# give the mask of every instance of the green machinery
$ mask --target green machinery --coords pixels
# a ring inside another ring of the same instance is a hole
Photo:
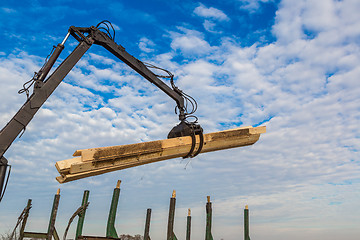
[[[120,239],[115,228],[115,223],[118,204],[120,193],[120,186],[121,182],[119,179],[116,186],[114,189],[107,222],[106,231],[106,237],[94,236],[89,236],[83,235],[83,229],[85,218],[86,210],[89,204],[88,200],[89,198],[89,190],[85,190],[82,199],[81,205],[74,213],[70,219],[67,227],[65,231],[63,239],[66,239],[66,236],[71,223],[76,216],[78,220],[76,229],[75,240],[93,240]],[[29,199],[26,206],[18,219],[18,221],[10,239],[17,239],[22,240],[25,238],[32,238],[52,240],[51,239],[59,240],[59,237],[55,227],[55,223],[60,197],[60,188],[54,197],[47,233],[31,232],[26,232],[25,227],[28,220],[30,210],[32,206],[32,200]],[[167,231],[167,240],[177,240],[174,230],[176,196],[175,189],[170,200]],[[205,240],[213,240],[212,231],[212,204],[210,200],[210,196],[207,196],[206,209],[206,223]],[[249,231],[249,210],[246,204],[244,211],[244,240],[250,240]],[[151,240],[150,233],[151,209],[149,208],[146,213],[144,236],[144,240]],[[186,229],[186,240],[190,240],[191,234],[191,211],[189,208],[188,211]],[[18,239],[16,236],[16,230],[20,225],[20,234]]]
[[[244,211],[244,240],[250,240],[249,231],[249,212],[248,205],[246,205]]]
[[[55,222],[59,203],[60,197],[60,189],[58,189],[57,192],[54,197],[53,204],[50,216],[49,224],[48,225],[48,229],[46,233],[36,232],[25,232],[25,227],[28,219],[29,213],[29,211],[32,205],[31,203],[32,201],[33,200],[29,199],[27,205],[20,216],[13,232],[10,239],[14,238],[18,225],[21,223],[20,231],[20,235],[19,239],[22,240],[23,238],[27,238],[46,239],[51,240],[53,236],[54,240],[59,240],[59,237],[55,227]]]

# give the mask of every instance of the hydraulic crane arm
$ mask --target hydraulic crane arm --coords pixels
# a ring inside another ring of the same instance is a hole
[[[5,179],[6,171],[8,164],[7,160],[3,155],[21,132],[23,131],[39,109],[71,70],[86,52],[93,44],[101,45],[110,52],[146,79],[158,87],[176,102],[177,108],[179,111],[179,116],[180,124],[173,128],[167,137],[175,137],[189,135],[202,134],[202,128],[195,122],[190,122],[186,121],[186,117],[192,113],[188,113],[184,105],[185,101],[183,92],[176,87],[171,88],[167,85],[142,62],[131,55],[126,51],[124,47],[115,43],[114,38],[109,34],[109,30],[105,31],[101,31],[104,27],[99,27],[104,21],[95,26],[87,28],[70,26],[68,33],[62,42],[58,44],[51,56],[39,72],[35,74],[33,81],[35,82],[33,92],[24,104],[4,128],[0,132],[0,196],[2,191]],[[71,53],[45,81],[47,75],[64,48],[64,44],[70,35],[80,42],[78,45]],[[193,156],[197,154],[192,155],[191,151],[188,156]]]
[[[43,80],[52,67],[48,65],[53,65],[64,47],[64,44],[58,44],[54,52],[49,60],[42,69],[47,69],[47,73],[39,71],[37,75],[41,77],[35,79],[34,92],[8,123],[0,132],[0,156],[2,156],[16,138],[26,127],[40,108],[60,83],[89,48],[92,45],[89,45],[85,42],[81,42],[75,49],[52,74],[46,81]]]

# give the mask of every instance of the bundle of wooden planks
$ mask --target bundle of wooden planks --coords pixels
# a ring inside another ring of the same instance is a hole
[[[190,136],[182,137],[134,144],[106,147],[78,150],[73,155],[75,158],[59,161],[55,164],[60,176],[56,178],[58,182],[62,183],[123,169],[159,161],[186,156],[190,149],[192,144],[192,140]],[[204,134],[204,144],[201,153],[209,152],[226,149],[245,146],[254,144],[259,138],[261,134],[266,132],[266,126],[254,127],[251,126]],[[195,152],[199,146],[199,136],[196,136]]]

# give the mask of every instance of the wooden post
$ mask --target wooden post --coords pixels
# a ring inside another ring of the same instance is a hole
[[[150,240],[149,232],[150,226],[151,213],[151,209],[149,209],[151,208],[147,209],[146,220],[145,225],[144,236],[144,240]]]
[[[249,212],[248,205],[246,205],[244,211],[244,240],[250,240],[249,231]]]
[[[210,200],[210,196],[207,196],[206,213],[206,229],[205,240],[213,240],[212,233],[211,234],[212,220],[212,205]]]
[[[192,139],[190,136],[181,137],[155,141],[117,146],[78,150],[74,154],[75,158],[56,162],[56,167],[61,176],[57,177],[57,180],[62,183],[97,175],[103,174],[109,172],[133,167],[174,158],[183,157],[187,155],[192,145]],[[202,148],[201,153],[209,152],[238,147],[241,147],[253,144],[259,139],[261,133],[266,133],[266,127],[245,127],[212,133],[204,134],[204,145]],[[196,139],[195,150],[199,147],[200,139],[198,135]]]
[[[82,234],[83,227],[86,211],[86,207],[85,207],[88,202],[89,194],[89,190],[85,190],[83,195],[82,202],[83,209],[82,213],[79,214],[78,222],[76,231],[75,240],[77,240],[79,236],[83,235]]]
[[[24,232],[27,221],[29,215],[29,211],[31,207],[31,205],[32,199],[28,199],[27,205],[26,208],[22,222],[20,230],[20,235],[19,240],[22,240],[24,237]]]
[[[47,234],[47,239],[50,240],[51,240],[54,233],[55,228],[55,224],[57,213],[60,197],[60,189],[58,189],[56,195],[55,193],[52,209],[49,224]]]
[[[118,236],[115,227],[116,212],[117,210],[118,202],[120,194],[120,186],[121,182],[122,181],[118,180],[116,187],[114,190],[112,200],[108,218],[107,226],[106,237],[118,238]]]
[[[191,211],[192,210],[188,209],[187,224],[186,236],[186,240],[190,240],[191,230]]]
[[[176,236],[175,235],[173,230],[174,224],[175,212],[176,196],[176,192],[177,191],[173,190],[172,196],[170,200],[169,213],[168,222],[167,239],[168,240],[177,240]]]

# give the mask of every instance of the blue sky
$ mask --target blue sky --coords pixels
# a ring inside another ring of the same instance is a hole
[[[27,231],[46,231],[53,195],[60,186],[62,194],[57,222],[58,232],[62,235],[69,219],[80,203],[84,189],[90,190],[90,203],[84,230],[85,235],[104,235],[112,191],[118,179],[123,180],[116,227],[119,233],[142,234],[147,207],[153,209],[151,235],[153,239],[165,239],[168,205],[172,190],[177,189],[177,204],[175,231],[178,238],[184,238],[187,208],[193,209],[193,239],[204,239],[206,195],[211,195],[214,209],[213,230],[214,239],[237,239],[242,236],[243,207],[248,203],[251,213],[251,239],[359,239],[360,166],[359,96],[360,86],[360,2],[356,0],[326,0],[318,1],[296,0],[159,1],[84,1],[77,3],[70,1],[3,1],[0,5],[0,102],[0,126],[4,126],[24,103],[26,96],[16,94],[22,86],[41,67],[52,46],[61,42],[70,26],[92,26],[105,19],[112,22],[116,30],[115,41],[136,57],[172,71],[177,85],[196,99],[199,105],[197,115],[206,133],[241,126],[267,125],[267,131],[254,146],[199,155],[187,165],[187,160],[174,159],[60,185],[54,180],[58,174],[54,166],[56,161],[67,159],[78,149],[134,143],[166,138],[167,133],[177,122],[173,101],[99,46],[93,46],[61,84],[34,118],[21,138],[16,140],[5,155],[13,169],[6,195],[0,205],[0,234],[12,229],[28,198],[33,199]],[[71,37],[67,42],[58,62],[66,57],[77,44]],[[69,232],[70,237],[74,235],[74,225]]]

